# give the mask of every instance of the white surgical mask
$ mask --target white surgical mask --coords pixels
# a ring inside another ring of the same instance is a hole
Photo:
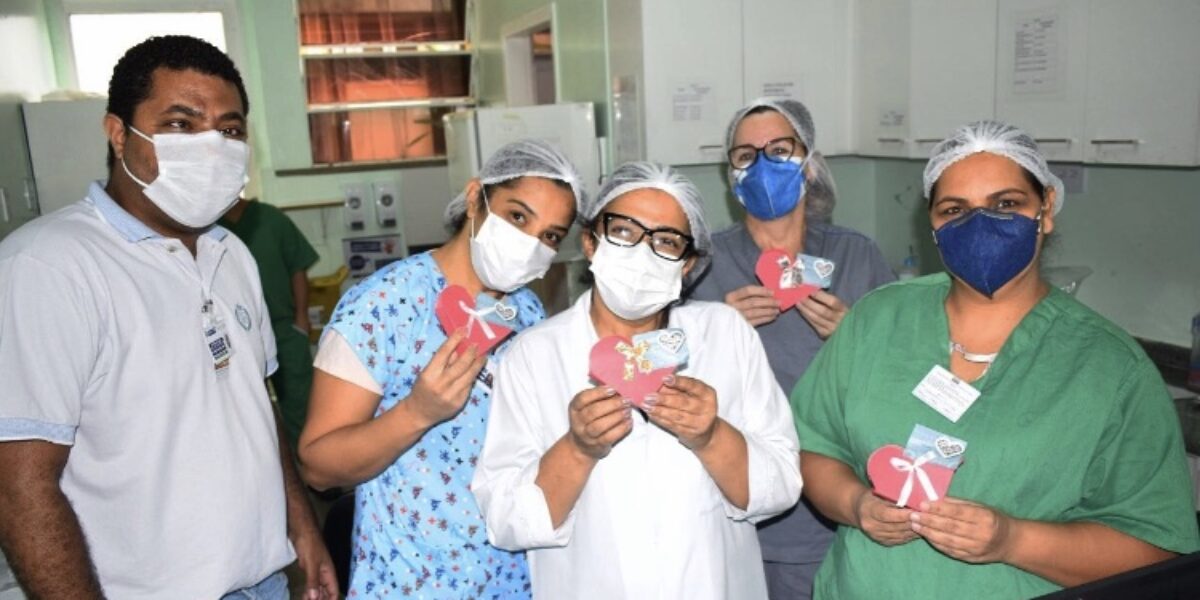
[[[542,243],[535,237],[525,233],[501,217],[491,213],[485,196],[486,215],[481,226],[470,241],[470,258],[476,274],[486,288],[507,293],[543,276],[548,270],[556,254],[555,250]]]
[[[682,285],[683,268],[686,260],[669,261],[654,254],[647,243],[639,243],[630,247],[617,246],[599,238],[589,267],[595,278],[595,285],[606,307],[618,316],[626,320],[637,320],[656,313],[679,298]]]
[[[245,142],[228,138],[219,131],[212,130],[196,134],[154,134],[153,139],[130,125],[132,131],[154,145],[158,166],[158,176],[153,182],[147,183],[138,178],[129,170],[122,156],[121,163],[128,176],[143,187],[145,195],[171,219],[184,226],[197,229],[211,226],[234,204],[245,185],[250,149]]]

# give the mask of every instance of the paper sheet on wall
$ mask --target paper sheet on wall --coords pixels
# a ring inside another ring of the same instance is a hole
[[[715,104],[715,95],[712,85],[701,82],[691,82],[675,86],[672,95],[672,120],[676,122],[697,122],[716,117]]]
[[[1065,47],[1063,15],[1056,11],[1040,11],[1035,13],[1022,13],[1014,15],[1014,48],[1012,82],[1014,94],[1058,92],[1062,84],[1062,69]]]
[[[762,82],[760,97],[765,97],[797,99],[804,96],[802,80],[783,78],[778,78]]]

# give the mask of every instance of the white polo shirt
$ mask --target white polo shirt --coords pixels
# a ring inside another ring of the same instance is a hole
[[[91,185],[87,198],[18,229],[0,243],[0,441],[38,439],[73,446],[60,484],[78,516],[103,587],[110,598],[212,598],[259,581],[295,559],[286,536],[286,508],[274,418],[263,380],[275,369],[275,345],[254,259],[242,242],[218,226],[199,238],[194,258],[180,241],[160,236],[118,206],[98,182]],[[217,366],[205,328],[223,324],[231,352]]]

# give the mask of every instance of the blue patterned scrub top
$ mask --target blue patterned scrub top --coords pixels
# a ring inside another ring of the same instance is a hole
[[[434,427],[380,475],[357,486],[349,598],[497,599],[530,598],[530,585],[525,556],[501,550],[488,544],[484,521],[469,487],[483,443],[491,401],[491,364],[482,371],[463,410],[453,418]],[[422,253],[389,265],[350,289],[336,307],[329,326],[342,335],[382,388],[383,394],[376,418],[407,396],[423,369],[446,338],[433,309],[438,295],[446,286],[445,278],[430,253]],[[518,331],[544,319],[544,310],[535,295],[523,287],[507,297],[518,309]],[[507,348],[507,341],[494,351],[493,360]]]

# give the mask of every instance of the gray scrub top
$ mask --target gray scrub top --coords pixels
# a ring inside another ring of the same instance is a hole
[[[867,237],[851,229],[823,223],[808,223],[803,254],[831,259],[836,265],[830,291],[848,306],[876,287],[894,281],[895,276],[875,243]],[[804,498],[795,508],[759,525],[759,537],[764,560],[785,563],[808,563],[821,561],[833,539],[834,523],[820,517]],[[761,285],[755,274],[756,262],[762,251],[754,242],[744,224],[738,223],[712,236],[712,264],[688,295],[699,300],[722,301],[728,292],[750,285]],[[756,327],[779,385],[789,394],[823,345],[815,330],[794,308],[783,313],[773,322]]]

